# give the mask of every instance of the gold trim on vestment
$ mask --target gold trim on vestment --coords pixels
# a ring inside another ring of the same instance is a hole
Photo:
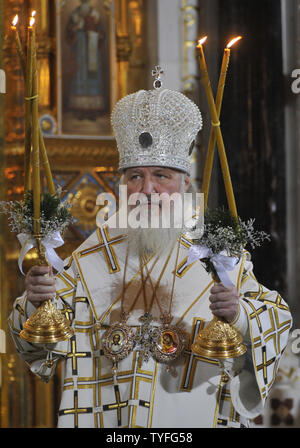
[[[138,400],[139,395],[139,391],[140,383],[141,381],[153,384],[153,378],[148,378],[136,377],[134,395],[134,400]],[[138,405],[133,405],[133,410],[131,427],[134,428],[141,427],[136,425],[136,416],[138,408]],[[152,404],[149,404],[149,408],[151,405]]]
[[[183,269],[181,273],[178,273],[183,266],[187,263],[188,257],[185,257],[176,267],[176,275],[178,278],[182,278],[186,273],[196,262],[194,262],[188,265]]]
[[[218,361],[213,359],[206,358],[200,355],[194,353],[190,351],[186,351],[184,354],[186,358],[181,379],[180,391],[186,392],[190,392],[192,389],[194,378],[195,373],[198,361],[204,362],[210,364],[218,365]],[[190,347],[194,343],[198,333],[204,328],[205,323],[205,319],[198,317],[194,317],[193,324],[190,336]],[[190,372],[189,377],[186,376],[187,372],[191,359],[192,356],[193,358]],[[187,387],[183,387],[186,382],[188,383]],[[200,325],[197,329],[197,325],[200,321]]]
[[[216,406],[214,414],[213,425],[214,428],[216,428],[217,422],[217,418],[219,414],[219,408],[221,396],[222,390],[224,384],[222,375],[220,375],[220,379],[219,382],[217,395],[216,400]]]
[[[120,268],[117,257],[114,250],[113,245],[123,242],[126,237],[125,235],[119,235],[115,237],[111,238],[109,234],[107,226],[103,226],[101,229],[98,227],[96,231],[99,243],[95,245],[82,250],[76,253],[79,258],[85,257],[98,252],[102,251],[104,255],[109,271],[111,274],[119,272]],[[114,264],[114,266],[112,265],[111,260],[108,254],[108,250],[109,251]],[[100,230],[102,229],[105,237],[105,242]]]
[[[60,279],[67,287],[56,291],[56,297],[58,296],[64,298],[66,298],[72,296],[77,285],[77,281],[72,277],[68,274],[64,272],[62,276],[62,274],[57,274],[56,277]]]
[[[132,357],[131,370],[119,371],[117,377],[117,383],[120,384],[130,383],[129,397],[126,396],[126,401],[130,402],[130,399],[139,400],[140,390],[140,384],[145,383],[151,384],[153,385],[150,392],[149,402],[145,401],[145,406],[148,410],[148,420],[151,419],[151,410],[153,407],[154,391],[157,378],[157,364],[156,362],[153,371],[141,370],[140,360],[138,359],[137,352],[134,350]],[[111,386],[115,385],[111,374],[101,375],[101,360],[99,356],[92,359],[93,369],[93,375],[90,377],[77,377],[77,388],[75,389],[73,377],[65,378],[64,381],[63,390],[68,390],[93,389],[93,408],[102,407],[107,405],[106,403],[102,403],[101,392],[103,387]],[[131,427],[139,427],[135,424],[138,405],[129,405],[128,406],[129,418],[130,416],[130,408],[133,406],[133,411],[131,422]],[[102,410],[98,412],[94,411],[95,417],[94,422],[97,428],[98,424],[98,413],[100,420],[100,424],[103,428],[104,411]],[[122,425],[122,427],[128,427],[128,425]],[[134,396],[133,393],[133,386],[134,388]],[[148,377],[139,376],[144,375]]]
[[[195,299],[193,303],[189,306],[183,314],[178,320],[175,325],[179,325],[182,321],[186,315],[191,309],[205,293],[209,288],[209,287],[213,285],[214,282],[212,281],[205,287],[207,288],[203,289],[199,296]]]
[[[242,275],[244,264],[246,257],[246,253],[244,253],[244,254],[241,261],[239,272],[237,280],[237,282],[236,286],[238,293],[241,287],[241,283]]]
[[[108,315],[112,310],[116,304],[122,299],[123,290],[119,295],[104,314],[100,321],[100,318],[97,314],[96,309],[85,280],[80,264],[79,260],[77,259],[77,255],[78,254],[74,253],[75,260],[81,275],[80,275],[82,280],[84,284],[85,289],[88,295],[89,301],[93,310],[94,315],[98,323],[101,325]],[[128,288],[140,273],[140,268],[134,275],[127,283],[125,290],[129,289]],[[149,262],[154,256],[153,254],[144,264],[143,267],[147,265]]]
[[[153,383],[151,397],[151,403],[150,408],[149,419],[148,428],[152,428],[152,423],[154,404],[155,392],[157,380],[157,374],[158,366],[158,362],[155,362],[155,366]]]

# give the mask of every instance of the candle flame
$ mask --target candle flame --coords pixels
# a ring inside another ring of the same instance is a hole
[[[33,28],[34,23],[35,25],[35,21],[34,17],[31,17],[30,20],[29,24],[31,28],[32,26]]]
[[[200,46],[207,40],[207,36],[203,37],[202,39],[198,40],[198,46]]]
[[[31,16],[31,17],[35,17],[36,15],[36,10],[33,10]]]
[[[239,37],[234,38],[227,44],[227,48],[231,48],[236,42],[242,39],[242,36],[237,36]]]
[[[12,23],[13,26],[15,27],[17,25],[18,21],[18,15],[16,15],[13,20]]]

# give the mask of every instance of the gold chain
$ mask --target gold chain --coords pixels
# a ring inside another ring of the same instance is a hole
[[[121,309],[121,317],[123,321],[126,321],[134,308],[142,291],[143,293],[143,297],[145,313],[150,313],[153,307],[154,301],[156,301],[160,311],[162,320],[167,317],[171,321],[171,312],[173,303],[176,273],[180,249],[180,243],[181,237],[179,237],[176,257],[174,269],[172,287],[168,313],[165,313],[162,308],[161,303],[157,296],[157,291],[161,281],[169,262],[175,246],[171,248],[159,277],[155,285],[153,285],[151,274],[159,258],[158,254],[150,269],[148,269],[148,264],[152,257],[148,260],[142,260],[142,256],[139,257],[140,261],[140,265],[141,285],[132,304],[126,313],[124,308],[126,287],[126,275],[128,262],[129,250],[129,244],[127,244],[122,290]],[[151,284],[153,291],[150,303],[148,308],[146,296],[146,285],[148,278]],[[147,272],[146,279],[144,276],[144,265]]]
[[[134,308],[136,304],[142,290],[144,286],[142,282],[142,284],[138,291],[134,300],[130,308],[126,313],[124,309],[125,297],[125,293],[127,288],[126,283],[126,274],[128,261],[129,249],[129,245],[127,245],[125,263],[123,279],[122,295],[121,304],[121,316],[122,320],[126,321]],[[148,277],[151,273],[154,267],[157,262],[159,257],[157,256],[156,260],[154,260],[154,262],[147,276],[145,281],[147,281]],[[148,263],[153,257],[153,256],[147,261]]]
[[[145,265],[147,272],[147,276],[149,278],[153,291],[150,307],[148,312],[151,312],[153,305],[155,299],[159,308],[161,315],[162,320],[169,319],[167,320],[171,321],[171,312],[173,303],[176,273],[180,249],[180,243],[181,237],[179,237],[176,257],[174,269],[172,287],[168,313],[165,313],[162,308],[160,301],[157,295],[157,290],[159,286],[162,277],[164,273],[169,261],[173,251],[174,247],[173,246],[168,256],[160,276],[155,286],[154,285],[149,271],[147,265]]]

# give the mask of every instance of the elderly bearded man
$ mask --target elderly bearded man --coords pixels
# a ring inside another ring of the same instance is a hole
[[[291,317],[287,306],[278,293],[267,289],[258,283],[253,274],[249,253],[245,253],[229,276],[235,286],[231,289],[216,285],[199,260],[188,266],[187,255],[192,242],[177,228],[134,229],[109,226],[109,221],[100,227],[66,260],[63,272],[57,275],[43,276],[49,271],[47,267],[33,267],[26,276],[26,291],[16,302],[9,321],[17,349],[32,371],[46,381],[51,378],[59,361],[64,362],[62,394],[58,423],[58,427],[136,427],[153,428],[242,427],[249,426],[249,420],[260,414],[276,375],[281,355],[286,345],[291,322]],[[156,83],[154,90],[138,92],[127,96],[117,103],[112,115],[112,122],[120,156],[121,182],[127,186],[129,196],[134,193],[143,193],[147,199],[143,207],[161,213],[160,208],[149,201],[153,194],[184,192],[190,189],[190,148],[202,124],[200,111],[194,103],[180,93],[164,89]],[[226,361],[227,375],[222,375],[218,361],[193,354],[190,348],[197,334],[212,318],[212,314],[222,317],[240,331],[248,348],[245,355]],[[55,294],[58,309],[67,310],[74,332],[70,340],[46,347],[27,343],[18,336],[25,319],[33,313],[37,305]],[[174,350],[165,350],[161,342],[165,335],[172,337]],[[120,348],[112,347],[117,334]]]

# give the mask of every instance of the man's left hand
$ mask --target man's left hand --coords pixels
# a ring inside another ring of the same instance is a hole
[[[233,322],[236,318],[238,314],[239,310],[239,295],[235,286],[229,289],[224,287],[222,284],[215,284],[211,290],[211,294],[209,299],[211,303],[210,308],[212,312],[215,316],[222,317],[229,323]]]

